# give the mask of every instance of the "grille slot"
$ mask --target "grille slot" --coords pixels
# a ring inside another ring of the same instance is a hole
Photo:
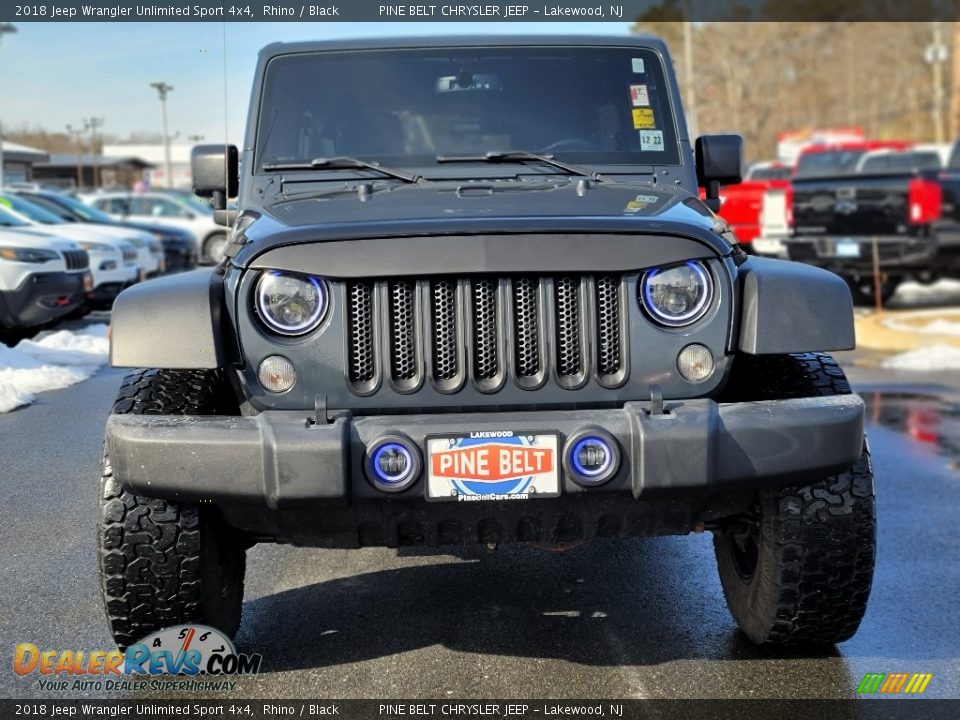
[[[442,279],[431,284],[432,353],[432,364],[434,380],[445,386],[456,381],[460,371],[460,360],[458,350],[459,323],[456,281]]]
[[[517,375],[521,378],[534,378],[541,373],[541,361],[540,326],[541,321],[539,297],[539,283],[535,278],[521,277],[513,282],[514,359]]]
[[[406,280],[389,282],[391,370],[393,380],[402,385],[410,385],[418,380],[418,343],[416,323],[416,283]]]
[[[558,376],[562,378],[578,378],[583,372],[582,327],[580,309],[580,279],[573,276],[556,278],[555,285],[556,358]]]
[[[473,369],[475,379],[479,381],[494,381],[498,375],[500,364],[500,357],[498,345],[498,323],[497,280],[480,279],[473,282]]]
[[[439,278],[400,278],[378,281],[370,279],[346,281],[344,289],[347,377],[354,392],[367,395],[379,389],[383,373],[396,391],[412,393],[418,390],[425,379],[442,393],[456,393],[469,383],[482,392],[497,392],[507,380],[528,391],[540,387],[552,377],[559,386],[572,391],[593,379],[604,388],[620,387],[629,374],[625,290],[622,275],[595,276],[566,275],[553,278],[540,276]]]
[[[348,284],[347,292],[348,298],[347,307],[348,319],[348,374],[350,381],[356,385],[368,385],[374,382],[376,374],[374,326],[373,282],[356,282]]]
[[[89,258],[88,253],[84,250],[67,250],[63,252],[65,259],[67,270],[78,270],[87,269],[89,266]]]
[[[602,377],[616,376],[624,366],[623,354],[621,318],[621,285],[620,278],[607,275],[596,279],[596,304],[597,318],[596,323],[597,347],[597,373]]]

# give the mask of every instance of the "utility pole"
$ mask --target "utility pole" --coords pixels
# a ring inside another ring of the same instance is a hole
[[[951,111],[951,138],[955,139],[960,137],[960,22],[954,22],[953,57]]]
[[[698,134],[698,120],[695,83],[695,76],[693,64],[693,23],[688,19],[683,22],[684,83],[686,92],[685,105],[688,129],[692,143]],[[685,3],[685,17],[690,18],[690,1]]]
[[[2,188],[4,184],[4,178],[3,139],[2,122],[0,122],[0,188]],[[0,39],[2,39],[3,34],[9,34],[16,33],[17,31],[16,27],[10,23],[2,22],[4,23],[0,23]]]
[[[105,119],[93,117],[84,119],[85,127],[90,133],[90,145],[93,167],[93,177],[94,187],[98,189],[101,185],[101,179],[99,157],[96,140],[97,140],[97,130],[105,124]]]
[[[83,187],[82,156],[82,136],[86,129],[76,128],[69,124],[66,127],[67,132],[73,138],[76,150],[76,168],[77,172],[76,181],[76,186],[78,190]]]
[[[935,20],[932,24],[932,37],[931,42],[926,48],[924,54],[925,61],[931,66],[933,90],[933,104],[931,112],[931,116],[934,127],[934,136],[936,144],[944,142],[943,119],[944,92],[942,67],[948,56],[948,50],[942,39],[942,23]]]
[[[168,188],[172,188],[172,173],[170,149],[170,138],[168,132],[166,105],[167,94],[175,88],[167,83],[160,80],[160,82],[149,83],[151,87],[157,90],[161,104],[162,126],[162,132],[164,151],[164,161],[165,183]]]

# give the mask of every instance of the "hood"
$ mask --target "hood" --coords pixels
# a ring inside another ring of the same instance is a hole
[[[43,234],[58,236],[79,242],[101,242],[109,244],[121,250],[123,244],[129,244],[129,236],[132,231],[122,231],[118,234],[113,232],[105,232],[108,226],[65,223],[60,225],[47,225],[39,224],[30,226],[30,231]]]
[[[678,235],[703,241],[724,256],[736,243],[725,221],[712,213],[700,200],[682,189],[648,182],[596,182],[574,177],[557,180],[428,181],[414,185],[389,182],[351,182],[285,181],[275,200],[246,210],[236,226],[234,243],[229,252],[241,267],[264,250],[288,244],[362,238],[491,233],[600,233]]]
[[[683,190],[644,182],[598,182],[575,178],[559,180],[519,180],[427,181],[414,185],[389,182],[352,182],[348,184],[310,181],[283,182],[283,196],[263,209],[283,225],[294,226],[331,222],[405,221],[447,219],[559,217],[656,219],[689,223],[711,231],[717,224],[717,219],[699,200]]]
[[[54,249],[59,251],[80,250],[80,246],[68,239],[55,233],[47,232],[32,228],[25,228],[9,229],[0,229],[0,245],[5,245],[36,249]]]

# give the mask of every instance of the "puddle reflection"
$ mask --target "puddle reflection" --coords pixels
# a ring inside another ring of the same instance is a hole
[[[891,393],[875,391],[859,393],[866,403],[866,416],[868,424],[880,425],[903,434],[919,447],[926,447],[949,459],[952,470],[960,468],[960,406],[935,396],[904,393]]]

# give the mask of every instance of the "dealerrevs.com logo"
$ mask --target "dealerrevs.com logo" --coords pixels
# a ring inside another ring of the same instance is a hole
[[[262,660],[262,655],[238,653],[231,640],[213,627],[192,624],[174,626],[151,634],[122,651],[42,650],[32,643],[21,643],[15,647],[13,670],[19,676],[37,675],[39,689],[50,691],[96,690],[109,691],[190,689],[195,690],[233,690],[236,684],[234,677],[258,674]],[[152,676],[178,676],[178,679],[156,680]]]

